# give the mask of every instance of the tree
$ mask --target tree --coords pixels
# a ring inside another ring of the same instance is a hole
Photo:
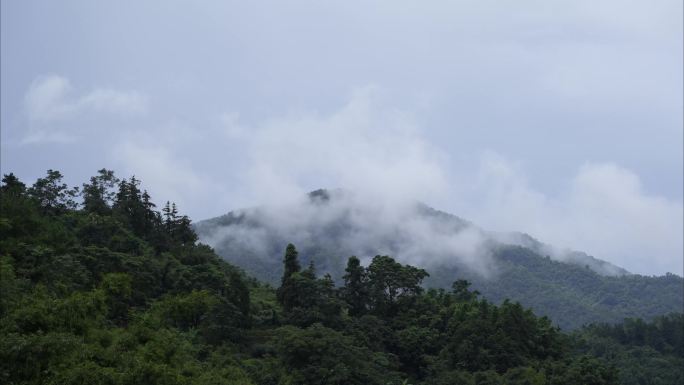
[[[139,187],[140,181],[133,176],[128,180],[121,180],[119,184],[119,188],[116,194],[115,202],[113,206],[117,214],[123,217],[130,227],[134,234],[140,236],[144,235],[145,229],[145,211],[142,200],[142,195]]]
[[[368,274],[370,293],[370,301],[376,313],[383,316],[391,316],[396,310],[396,305],[399,300],[409,299],[414,296],[422,293],[421,281],[429,275],[425,270],[408,265],[402,265],[389,256],[381,256],[379,255],[373,258],[372,262],[368,268]]]
[[[453,282],[452,287],[452,292],[456,299],[456,300],[466,302],[475,299],[480,293],[477,291],[470,291],[469,288],[472,284],[468,280],[460,279]]]
[[[161,222],[159,213],[153,209],[157,206],[151,202],[151,198],[147,191],[148,190],[144,190],[142,196],[142,201],[144,220],[145,227],[144,230],[144,234],[149,237],[152,233],[160,227]]]
[[[167,234],[173,237],[173,234],[175,230],[176,225],[178,212],[176,204],[171,202],[167,201],[163,209],[162,209],[164,220],[164,224]]]
[[[352,316],[359,316],[364,314],[367,310],[368,294],[368,277],[365,268],[360,264],[360,260],[355,256],[351,256],[348,260],[343,278],[345,283],[342,292],[342,297],[347,304],[349,309],[349,314]]]
[[[301,267],[298,258],[298,252],[293,244],[287,244],[284,260],[284,271],[282,280],[283,284],[292,274],[300,271]]]
[[[197,235],[194,231],[191,226],[191,220],[184,214],[176,223],[174,232],[173,233],[174,239],[182,245],[187,245],[194,244],[198,239]]]
[[[129,274],[123,273],[109,273],[104,275],[100,287],[105,297],[105,301],[109,309],[108,317],[118,325],[125,325],[128,321],[128,312],[131,301],[132,293],[132,280]]]
[[[282,363],[288,370],[287,380],[282,383],[295,384],[382,384],[392,383],[397,379],[395,374],[390,371],[388,360],[380,354],[374,353],[365,348],[355,345],[353,340],[341,333],[318,324],[315,324],[305,329],[301,329],[290,326],[283,327],[278,330],[279,337],[277,347],[278,356]]]
[[[28,196],[26,186],[12,173],[4,175],[0,189],[0,235],[0,245],[8,242],[15,243],[17,239],[24,237],[28,237],[34,234],[39,234],[44,232],[45,221],[41,221],[40,208],[35,201]],[[1,246],[0,246],[1,254],[6,253]]]
[[[163,251],[169,249],[169,236],[165,235],[160,214],[154,210],[155,204],[151,202],[151,198],[147,191],[141,191],[140,187],[140,181],[133,176],[128,180],[121,180],[119,184],[119,188],[114,201],[113,208],[114,213],[119,217],[123,218],[122,222],[126,223],[131,231],[137,236],[151,242],[157,252]],[[165,232],[170,234],[171,230]]]
[[[3,183],[0,189],[3,197],[11,196],[16,197],[22,196],[26,191],[26,187],[24,183],[19,180],[13,173],[3,175],[2,183]]]
[[[100,214],[106,214],[111,208],[116,194],[112,189],[120,183],[119,179],[115,177],[114,172],[103,168],[98,171],[98,175],[90,178],[90,183],[84,183],[81,191],[81,195],[83,199],[83,206],[85,211]]]
[[[557,375],[551,378],[550,384],[577,385],[609,385],[618,384],[618,374],[616,369],[606,365],[596,358],[585,356],[573,359],[571,363],[560,370]]]
[[[285,322],[302,327],[310,326],[315,323],[322,323],[327,326],[336,327],[340,325],[342,304],[338,296],[332,277],[328,273],[321,279],[317,279],[314,264],[312,260],[307,269],[300,271],[300,265],[298,259],[298,254],[294,245],[289,244],[286,250],[284,261],[284,271],[281,285],[276,292],[278,301],[283,306]]]
[[[74,199],[78,193],[78,188],[69,189],[67,185],[62,182],[63,176],[59,171],[48,169],[46,178],[39,178],[28,191],[29,195],[37,201],[45,213],[59,214],[67,210],[71,210],[76,209],[77,205]]]
[[[233,303],[242,314],[243,318],[243,324],[248,324],[250,313],[250,302],[249,289],[240,274],[237,271],[233,270],[228,274],[228,291],[227,295],[229,300]]]
[[[532,311],[505,299],[500,306],[477,298],[466,280],[456,280],[450,292],[443,289],[422,290],[425,270],[397,262],[389,256],[376,256],[366,269],[355,256],[348,259],[342,290],[337,289],[329,273],[318,279],[314,263],[301,267],[296,248],[289,244],[285,251],[282,284],[278,290],[248,277],[216,255],[210,246],[193,243],[190,221],[168,202],[169,228],[136,178],[121,181],[111,210],[99,178],[84,184],[89,201],[81,210],[59,208],[59,194],[48,193],[67,189],[54,172],[29,192],[13,174],[5,175],[0,194],[0,382],[10,384],[298,384],[423,384],[427,385],[578,384],[612,385],[619,382],[625,385],[684,383],[681,370],[684,365],[684,316],[678,313],[646,321],[628,318],[622,325],[602,324],[589,326],[567,337],[545,317],[537,318]],[[661,277],[681,287],[680,276]],[[648,286],[638,284],[634,292],[648,291]],[[341,311],[346,300],[351,318]],[[644,282],[634,277],[625,282]]]
[[[286,311],[291,309],[296,301],[292,276],[294,274],[300,272],[301,268],[298,258],[298,253],[294,245],[290,243],[287,245],[284,258],[284,269],[281,284],[277,291],[277,299]]]

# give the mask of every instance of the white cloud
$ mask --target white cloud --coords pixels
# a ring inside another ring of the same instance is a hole
[[[228,241],[257,258],[269,256],[271,245],[290,242],[305,248],[313,244],[337,256],[345,258],[355,254],[367,264],[372,256],[379,254],[390,255],[403,262],[429,269],[440,268],[443,264],[456,265],[488,277],[492,276],[496,268],[485,234],[478,229],[458,221],[436,216],[424,215],[423,208],[410,201],[387,200],[359,193],[340,190],[329,190],[329,200],[322,202],[313,202],[305,195],[284,204],[265,205],[242,211],[249,218],[248,225],[241,223],[213,228],[210,233],[203,233],[201,241],[216,247],[224,242]],[[318,266],[326,269],[332,266]]]
[[[421,223],[412,223],[401,207],[415,198],[468,219],[488,230],[526,232],[542,241],[558,247],[583,251],[635,272],[657,274],[682,271],[682,203],[646,193],[635,173],[611,163],[587,163],[573,176],[566,176],[565,189],[555,194],[535,187],[527,180],[525,164],[512,162],[494,152],[486,152],[480,161],[467,159],[459,169],[474,169],[478,171],[450,172],[447,157],[438,145],[426,139],[411,114],[385,105],[382,92],[372,87],[358,89],[344,106],[328,114],[309,112],[294,114],[250,126],[242,124],[237,113],[223,115],[215,122],[219,128],[198,130],[179,124],[156,129],[135,141],[127,141],[116,148],[115,155],[129,174],[136,174],[153,190],[155,199],[176,201],[196,219],[219,215],[229,210],[256,205],[279,205],[300,200],[306,192],[319,188],[345,188],[368,201],[367,212],[376,214],[363,215],[355,222],[360,229],[359,238],[373,236],[373,229],[393,229],[393,223],[402,223],[407,235],[404,257],[418,262],[422,254],[445,255],[451,250],[474,261],[482,256],[479,243],[466,238],[452,240],[445,234],[433,233]],[[306,221],[325,221],[325,218],[309,218],[302,212],[281,216]],[[293,231],[306,225],[289,220],[281,232]],[[373,243],[366,238],[349,241],[360,245]],[[186,153],[187,148],[199,148],[202,152]]]
[[[57,76],[49,76],[34,80],[27,92],[25,98],[26,111],[30,120],[37,121],[47,121],[61,118],[71,113],[75,106],[65,103],[66,96],[70,93],[72,88],[70,82],[65,78]]]
[[[638,176],[631,171],[611,163],[588,163],[581,167],[574,178],[568,181],[566,190],[554,196],[540,192],[528,184],[523,170],[502,157],[489,152],[481,161],[479,182],[473,188],[470,202],[476,203],[468,209],[468,215],[488,228],[503,231],[522,231],[554,245],[583,251],[633,271],[648,274],[676,273],[681,275],[683,267],[683,203],[652,195],[644,191]]]
[[[407,113],[385,106],[380,91],[370,86],[353,92],[348,102],[337,110],[325,115],[314,112],[304,112],[266,121],[251,126],[242,124],[237,113],[219,115],[200,128],[173,121],[149,127],[135,139],[127,138],[112,149],[112,157],[125,166],[123,171],[138,175],[155,187],[155,195],[163,199],[174,199],[188,204],[188,209],[197,219],[216,215],[231,209],[262,204],[276,204],[299,199],[307,192],[320,188],[345,188],[367,196],[380,197],[384,200],[422,199],[427,201],[446,195],[447,185],[443,153],[427,141]]]
[[[76,107],[76,111],[91,111],[126,116],[143,114],[146,110],[147,101],[145,96],[135,91],[120,91],[109,89],[96,89],[77,100]]]
[[[49,75],[36,78],[29,87],[24,98],[24,106],[29,125],[27,135],[23,142],[50,141],[69,141],[78,137],[80,124],[66,126],[58,123],[82,118],[123,117],[139,116],[147,112],[147,100],[146,96],[136,91],[122,91],[105,88],[96,88],[89,92],[78,95],[68,78],[55,75]]]
[[[85,113],[104,113],[125,116],[143,114],[146,110],[147,100],[145,96],[136,91],[121,91],[104,88],[98,88],[80,96],[74,94],[74,89],[69,79],[55,75],[50,75],[35,79],[29,88],[25,96],[25,105],[28,118],[33,121],[46,122],[68,118]]]
[[[115,3],[77,10],[62,6],[39,13],[31,2],[12,2],[3,14],[2,55],[2,166],[28,178],[56,165],[76,180],[87,180],[83,159],[101,162],[99,155],[133,146],[115,157],[131,156],[126,172],[143,169],[163,187],[154,198],[166,199],[164,191],[182,196],[197,219],[247,205],[268,202],[320,187],[340,186],[394,196],[414,196],[494,228],[523,229],[545,240],[582,249],[620,264],[625,255],[670,255],[659,260],[681,261],[680,238],[671,235],[681,224],[669,225],[681,211],[682,161],[682,0],[607,0],[517,1],[469,0],[456,2],[379,1],[369,8],[366,2],[261,4],[203,3],[189,12],[187,7],[164,7],[165,23],[154,23],[160,7],[140,7],[140,17],[131,21],[128,9]],[[125,79],[154,96],[154,111],[148,111],[146,96],[116,84],[102,87],[55,75],[39,77],[26,89],[36,67],[26,63],[41,63],[98,80]],[[339,110],[341,96],[351,85],[374,83],[389,91],[392,104],[422,111],[426,124],[415,124],[411,115],[384,105],[377,91],[361,91]],[[470,174],[483,147],[493,148],[526,163],[512,167],[508,160],[489,159],[479,181]],[[186,188],[166,179],[175,177],[173,166],[213,183],[213,193]],[[640,178],[618,166],[604,169],[591,163],[574,178],[568,168],[598,158],[629,166]],[[76,141],[68,146],[22,146],[25,142]],[[99,20],[87,28],[88,39],[73,39],[84,33],[82,20]],[[153,138],[142,143],[136,137],[151,130]],[[232,113],[213,119],[222,108]],[[221,130],[207,130],[221,120]],[[591,227],[595,240],[582,232]],[[556,192],[565,178],[565,192]],[[610,189],[624,182],[624,191]],[[660,230],[648,232],[637,224]],[[629,182],[631,175],[645,184]],[[295,108],[306,112],[285,114]]]
[[[251,130],[232,130],[233,134],[242,131],[247,161],[243,177],[250,194],[256,194],[262,202],[292,198],[319,187],[341,187],[368,195],[381,196],[385,199],[413,197],[411,198],[428,199],[443,195],[447,189],[447,181],[444,172],[444,154],[425,139],[408,114],[382,105],[382,97],[376,88],[366,87],[356,91],[349,102],[344,107],[328,116],[322,116],[310,113],[270,121]]]
[[[115,159],[124,175],[134,175],[144,183],[143,188],[147,188],[152,196],[153,200],[159,204],[168,200],[177,203],[182,213],[187,213],[187,208],[199,204],[205,204],[220,195],[220,190],[212,180],[190,166],[188,162],[170,148],[152,144],[146,144],[143,140],[135,142],[124,142],[114,148]]]

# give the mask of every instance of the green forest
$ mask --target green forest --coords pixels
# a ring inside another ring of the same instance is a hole
[[[606,322],[615,323],[627,318],[641,318],[645,320],[673,312],[681,312],[684,302],[684,278],[669,272],[661,276],[647,276],[636,274],[604,275],[586,264],[607,263],[585,255],[584,261],[572,263],[550,257],[540,242],[527,235],[529,242],[526,246],[497,242],[492,236],[486,244],[487,259],[491,258],[484,275],[481,269],[472,269],[473,262],[462,263],[457,254],[430,254],[430,248],[415,241],[405,241],[411,238],[410,227],[384,224],[370,230],[357,222],[365,220],[372,221],[373,217],[358,205],[345,203],[339,192],[320,189],[308,194],[307,203],[297,205],[291,208],[292,213],[301,210],[310,215],[296,230],[283,232],[268,207],[233,211],[221,216],[193,223],[193,228],[201,239],[210,242],[218,255],[261,281],[278,286],[283,272],[282,259],[282,248],[294,238],[303,264],[314,261],[320,272],[330,273],[336,282],[341,282],[348,257],[356,254],[369,263],[371,256],[389,254],[401,261],[402,246],[414,251],[414,257],[408,260],[422,260],[430,274],[423,282],[422,286],[449,289],[455,279],[465,279],[490,302],[499,305],[507,299],[533,309],[536,315],[545,316],[564,330],[575,330],[586,324]],[[456,237],[474,226],[466,220],[419,203],[405,218],[406,222],[416,221],[430,227],[433,233]],[[374,231],[374,235],[365,242],[356,241],[357,234]],[[248,243],[242,239],[259,239]],[[313,221],[309,218],[327,218]]]
[[[506,299],[496,305],[476,291],[466,279],[455,279],[450,289],[432,289],[423,284],[432,273],[417,266],[404,265],[387,255],[378,255],[365,267],[354,255],[348,258],[342,279],[337,282],[328,274],[318,274],[314,263],[304,264],[294,244],[282,244],[282,275],[277,286],[256,280],[217,256],[211,248],[198,242],[190,220],[171,201],[157,206],[137,178],[120,179],[104,168],[80,187],[67,186],[60,171],[52,170],[29,186],[10,173],[2,178],[0,213],[0,383],[7,384],[429,384],[675,384],[684,382],[684,320],[681,313],[663,314],[652,319],[627,318],[621,323],[590,324],[569,333],[561,331],[549,318],[536,316],[531,309]]]

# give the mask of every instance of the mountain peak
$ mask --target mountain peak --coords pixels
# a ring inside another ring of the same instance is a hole
[[[425,284],[448,289],[455,279],[467,279],[490,300],[501,301],[508,298],[532,307],[555,320],[563,327],[576,327],[588,322],[618,321],[625,317],[636,315],[646,317],[673,311],[681,304],[681,278],[665,279],[627,275],[628,271],[580,252],[560,250],[521,232],[501,233],[487,231],[462,218],[418,202],[377,201],[343,189],[318,189],[307,194],[305,199],[278,206],[261,206],[246,210],[237,210],[221,217],[196,223],[196,229],[201,241],[215,248],[218,254],[260,279],[277,284],[282,273],[282,252],[288,243],[296,244],[303,264],[314,262],[319,272],[331,274],[339,283],[349,256],[356,255],[366,264],[374,255],[391,255],[401,262],[423,267],[431,274]],[[650,304],[639,303],[633,308],[615,308],[613,299],[624,295],[639,280],[649,281],[644,285],[656,291],[652,296],[662,298]],[[569,319],[564,314],[568,311],[577,314]]]

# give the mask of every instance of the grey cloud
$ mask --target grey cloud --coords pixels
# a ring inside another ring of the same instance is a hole
[[[417,199],[468,218],[488,229],[523,230],[559,247],[579,248],[639,272],[681,272],[681,222],[675,219],[682,206],[682,2],[678,0],[536,1],[502,1],[252,2],[205,1],[190,5],[183,1],[51,2],[27,1],[1,2],[1,166],[30,182],[50,168],[60,169],[72,184],[80,184],[102,166],[140,177],[157,201],[176,200],[191,217],[201,220],[239,207],[283,203],[319,187],[346,187],[384,203]],[[487,148],[502,159],[480,161]]]
[[[105,88],[97,88],[80,95],[76,94],[70,80],[64,77],[56,75],[49,75],[36,78],[29,87],[24,98],[25,110],[29,123],[28,127],[29,131],[25,138],[26,142],[50,140],[63,141],[73,140],[79,133],[77,129],[65,129],[55,123],[60,121],[76,119],[87,115],[96,116],[100,119],[104,116],[134,116],[144,114],[147,110],[147,97],[136,91],[121,91]]]
[[[74,94],[73,87],[69,79],[57,75],[42,76],[33,81],[26,94],[25,101],[28,118],[33,121],[49,121],[62,119],[89,112],[128,115],[143,114],[146,110],[146,97],[136,91],[121,91],[103,88],[98,88],[79,96]]]
[[[684,254],[682,242],[684,209],[681,202],[650,194],[644,191],[638,176],[629,170],[611,163],[587,163],[578,170],[575,176],[567,181],[566,189],[553,196],[542,193],[530,185],[523,169],[499,155],[490,152],[484,155],[481,162],[478,182],[469,193],[470,207],[464,209],[474,220],[491,229],[503,231],[523,231],[561,249],[570,248],[583,251],[633,271],[649,274],[660,274],[667,271],[677,273],[683,271],[682,258]],[[563,253],[558,250],[553,254],[562,259]]]
[[[502,231],[523,231],[553,246],[545,251],[556,259],[571,259],[575,254],[569,250],[580,250],[633,271],[651,274],[682,271],[682,202],[645,193],[637,175],[623,167],[608,163],[586,163],[567,182],[567,188],[554,196],[532,188],[522,164],[511,161],[493,151],[484,152],[479,160],[471,163],[477,174],[448,172],[446,159],[438,146],[426,140],[420,129],[411,122],[410,116],[383,105],[373,93],[367,91],[356,94],[346,106],[328,116],[308,115],[271,120],[262,127],[236,130],[243,133],[246,156],[245,192],[256,197],[252,203],[276,207],[260,213],[275,233],[288,234],[286,238],[308,242],[308,229],[329,226],[333,218],[340,218],[344,211],[358,232],[345,238],[348,245],[363,249],[374,243],[379,245],[392,234],[401,233],[405,243],[387,250],[398,254],[405,261],[427,265],[444,258],[455,257],[482,273],[488,272],[486,240],[491,237],[477,230],[462,232],[442,231],[431,221],[413,221],[411,201],[419,199],[462,215],[489,230]],[[327,181],[354,192],[356,198],[328,209],[311,211],[299,201],[307,191],[320,187],[310,182]]]
[[[444,217],[413,201],[384,201],[378,197],[346,190],[327,190],[324,198],[304,196],[286,203],[265,205],[254,208],[232,212],[229,218],[221,218],[222,225],[214,226],[210,223],[200,223],[201,241],[219,248],[230,247],[236,254],[247,254],[256,258],[270,258],[274,247],[282,247],[287,241],[306,247],[317,244],[317,252],[330,253],[341,258],[315,262],[341,263],[350,255],[357,255],[366,263],[376,254],[392,255],[403,262],[427,268],[443,265],[459,266],[487,277],[493,277],[496,273],[496,268],[491,252],[491,239],[481,230],[455,217]],[[332,266],[318,266],[323,270],[340,270]]]

